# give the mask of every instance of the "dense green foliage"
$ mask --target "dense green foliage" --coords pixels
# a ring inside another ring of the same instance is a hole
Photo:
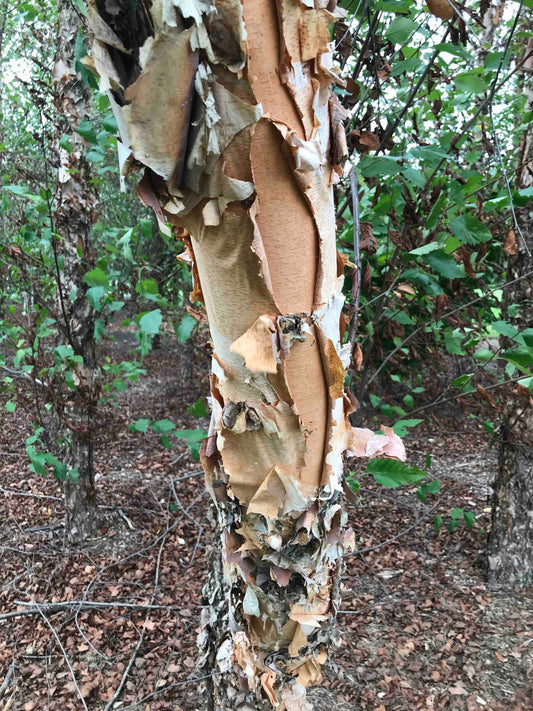
[[[406,0],[343,1],[348,17],[335,25],[334,44],[341,77],[336,93],[348,111],[347,138],[351,160],[357,172],[358,195],[353,199],[348,172],[338,188],[339,250],[354,260],[354,235],[361,251],[359,296],[355,269],[346,285],[349,316],[357,318],[356,349],[350,382],[362,406],[360,413],[391,422],[400,436],[422,421],[423,413],[437,403],[477,393],[495,403],[500,381],[519,382],[533,392],[533,329],[516,329],[517,304],[501,305],[509,252],[519,245],[520,213],[533,199],[533,189],[516,183],[518,146],[533,117],[524,110],[526,85],[532,74],[524,69],[533,2],[508,1],[501,14],[487,25],[485,0],[466,3],[452,20],[436,18],[423,3]],[[53,101],[54,9],[34,2],[6,3],[0,5],[5,21],[1,47],[2,85],[0,284],[1,387],[9,392],[8,413],[22,403],[33,411],[36,432],[27,449],[36,472],[50,464],[58,475],[65,475],[44,435],[58,377],[73,390],[79,356],[57,341],[61,318],[55,298],[62,267],[55,250],[54,211],[59,149],[71,150],[69,134],[57,140]],[[96,83],[83,59],[87,53],[83,27],[83,4],[76,2],[81,20],[75,60],[80,79],[92,90],[92,110],[75,129],[84,140],[98,202],[92,230],[97,264],[83,276],[84,295],[97,315],[94,334],[97,344],[119,324],[133,328],[139,345],[128,362],[100,361],[105,401],[143,374],[142,359],[161,330],[173,331],[180,344],[192,337],[197,321],[186,309],[191,282],[185,263],[175,260],[183,245],[139,204],[131,188],[122,193],[116,157],[116,124],[106,96],[96,90]],[[156,431],[166,447],[175,425],[167,421],[140,420],[130,426],[137,432]],[[196,457],[201,430],[175,434],[188,439]],[[438,372],[438,392],[428,385]],[[353,206],[358,214],[354,229]],[[497,339],[506,336],[505,348]]]
[[[385,0],[374,2],[346,3],[348,19],[336,28],[337,47],[343,63],[350,68],[352,80],[340,95],[350,111],[348,140],[358,177],[362,287],[358,334],[363,363],[355,388],[362,405],[378,410],[382,416],[394,418],[399,435],[422,420],[416,415],[431,402],[421,366],[438,374],[437,403],[497,386],[499,379],[518,380],[533,390],[530,328],[520,333],[512,321],[519,306],[510,304],[502,317],[502,290],[506,280],[508,251],[520,246],[520,211],[531,203],[533,187],[520,187],[515,181],[520,140],[533,119],[531,111],[524,113],[525,90],[532,73],[524,70],[531,25],[531,3],[506,2],[502,16],[483,20],[490,3],[468,2],[452,21],[438,19],[419,3]],[[340,248],[351,256],[353,227],[349,201],[339,196],[344,226],[340,235]],[[501,333],[511,340],[505,350],[496,342]]]

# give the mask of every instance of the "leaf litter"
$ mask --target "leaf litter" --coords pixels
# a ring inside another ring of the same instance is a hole
[[[103,413],[108,419],[97,446],[97,468],[104,521],[96,539],[78,550],[63,548],[61,492],[57,481],[28,474],[23,444],[30,422],[7,418],[0,432],[2,458],[0,615],[26,611],[37,601],[62,643],[88,709],[105,709],[114,695],[143,633],[144,636],[114,708],[153,711],[202,709],[195,672],[201,589],[206,575],[205,547],[211,536],[202,476],[194,476],[199,467],[187,454],[174,466],[177,450],[165,451],[156,435],[131,433],[126,424],[141,417],[172,420],[179,427],[198,427],[198,420],[183,414],[207,389],[207,358],[195,355],[195,377],[175,386],[181,347],[167,345],[146,357],[147,376],[120,395],[120,407]],[[523,711],[529,707],[533,666],[533,614],[530,595],[523,591],[488,590],[484,580],[483,556],[489,513],[488,485],[496,464],[486,438],[463,419],[449,429],[428,425],[406,438],[409,464],[422,464],[428,452],[432,455],[432,467],[443,482],[440,513],[445,517],[455,506],[475,512],[474,530],[434,531],[431,516],[390,544],[347,559],[339,615],[340,645],[325,665],[322,688],[310,692],[317,709],[386,711],[420,709]],[[80,702],[67,663],[48,625],[38,613],[0,619],[0,705],[27,711],[80,709]],[[416,485],[389,490],[377,485],[369,474],[361,477],[362,502],[350,505],[350,520],[359,550],[372,548],[406,530],[432,502],[423,505],[416,497]],[[119,339],[109,348],[126,350],[128,342]],[[179,506],[169,483],[172,475]],[[155,573],[160,573],[154,596]],[[117,513],[120,509],[133,528]],[[185,441],[177,447],[187,453]]]

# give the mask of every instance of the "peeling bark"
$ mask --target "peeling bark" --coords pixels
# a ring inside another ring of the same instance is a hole
[[[502,420],[498,471],[494,483],[491,530],[488,541],[488,575],[490,583],[507,586],[525,586],[533,584],[533,399],[525,388],[510,388],[504,398],[505,415]],[[504,289],[503,302],[504,318],[514,324],[519,331],[530,328],[533,323],[533,218],[533,213],[525,208],[517,214],[524,241],[516,235],[516,244],[509,247],[507,279],[514,282]],[[517,189],[533,185],[533,126],[529,126],[521,138],[518,154],[519,158],[515,182]],[[526,106],[525,111],[533,111],[533,56],[524,63]],[[518,305],[517,315],[510,319],[507,310],[510,304]],[[510,348],[516,344],[508,339],[500,341],[503,348]],[[533,39],[529,38],[525,51],[528,55],[533,49]]]
[[[138,189],[142,200],[179,230],[193,264],[194,298],[205,301],[213,347],[211,425],[201,455],[222,550],[213,552],[200,633],[201,665],[213,675],[206,686],[206,708],[221,711],[276,708],[289,711],[307,711],[306,687],[321,682],[321,668],[335,634],[339,573],[344,552],[353,545],[353,533],[346,531],[342,497],[343,453],[348,449],[365,457],[371,438],[376,452],[390,446],[393,457],[405,455],[392,433],[354,432],[348,422],[351,405],[342,388],[350,348],[341,348],[343,264],[336,254],[333,186],[341,174],[345,151],[342,108],[330,89],[339,80],[332,64],[328,27],[341,13],[335,2],[280,0],[160,0],[136,7],[145,40],[133,40],[125,9],[111,16],[102,0],[91,6],[90,21],[94,36],[93,67],[111,96],[121,135],[120,162],[124,173],[139,163],[147,167]]]
[[[509,388],[503,398],[505,413],[500,427],[501,433],[498,471],[493,486],[492,521],[488,544],[488,574],[490,583],[508,586],[524,586],[533,584],[533,399],[526,388]],[[511,280],[522,279],[512,284],[504,290],[504,307],[510,304],[520,305],[516,318],[505,317],[520,330],[530,328],[533,321],[533,279],[530,273],[533,268],[532,258],[523,245],[518,245],[517,253],[509,256],[507,278]],[[530,253],[533,252],[533,213],[519,215],[523,234],[527,241]],[[501,343],[505,349],[515,343]]]
[[[58,5],[58,41],[54,64],[54,102],[57,114],[57,140],[64,134],[69,136],[72,152],[57,146],[59,161],[57,185],[55,196],[55,230],[60,239],[54,245],[56,265],[58,323],[61,331],[61,344],[71,346],[75,355],[83,356],[83,364],[77,365],[73,376],[76,390],[69,390],[63,381],[55,383],[58,395],[55,405],[59,423],[56,435],[62,451],[61,458],[73,478],[65,480],[64,489],[66,534],[69,542],[82,542],[95,533],[98,526],[98,519],[93,464],[93,421],[99,396],[99,375],[94,338],[94,313],[85,296],[86,287],[82,276],[94,266],[95,256],[90,243],[90,233],[96,197],[91,186],[89,165],[85,157],[86,149],[83,139],[75,132],[79,122],[88,116],[89,94],[74,68],[75,46],[80,18],[70,0],[59,0]]]

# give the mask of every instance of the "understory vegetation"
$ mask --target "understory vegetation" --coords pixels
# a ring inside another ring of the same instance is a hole
[[[338,2],[293,2],[327,15],[334,99],[328,112],[341,114],[346,156],[333,156],[338,276],[344,275],[340,346],[350,355],[344,377],[345,412],[365,443],[344,448],[345,528],[353,529],[352,547],[338,565],[340,606],[335,613],[335,647],[306,685],[311,706],[294,709],[393,711],[464,709],[465,711],[527,711],[533,668],[533,0],[343,0]],[[211,414],[221,408],[215,375],[210,375],[213,342],[190,235],[161,209],[165,181],[125,147],[117,96],[128,108],[115,65],[111,70],[99,54],[95,17],[122,17],[125,27],[139,8],[154,13],[166,3],[134,2],[130,18],[122,1],[61,0],[56,4],[0,0],[0,711],[206,709],[203,683],[213,675],[197,666],[197,634],[204,628],[207,571],[217,566],[212,552],[218,526],[204,485],[205,460],[218,461],[208,443],[215,437]],[[250,619],[260,618],[257,586],[247,585],[242,607]],[[243,431],[260,429],[256,410],[240,407]],[[252,546],[242,532],[232,556]],[[401,437],[407,457],[386,448]],[[368,451],[372,435],[388,442]],[[109,69],[111,89],[102,81],[102,65]],[[262,677],[265,699],[277,698]],[[225,30],[217,26],[218,40],[228,48]],[[234,83],[245,97],[243,73]]]

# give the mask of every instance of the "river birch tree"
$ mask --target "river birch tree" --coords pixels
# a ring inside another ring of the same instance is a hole
[[[193,299],[205,303],[213,347],[211,384],[212,420],[201,454],[221,542],[219,552],[212,555],[200,633],[201,665],[211,676],[206,687],[206,709],[221,711],[254,709],[307,710],[306,687],[318,683],[334,632],[342,557],[352,545],[353,534],[346,530],[342,498],[343,456],[346,450],[359,455],[404,456],[403,446],[391,429],[375,435],[371,430],[352,430],[348,420],[352,407],[342,388],[351,346],[343,346],[343,261],[336,252],[333,188],[342,173],[345,157],[344,112],[330,88],[341,81],[332,62],[329,27],[341,13],[333,0],[156,0],[152,3],[98,0],[89,4],[89,21],[93,36],[92,66],[109,96],[120,130],[119,154],[122,172],[144,165],[144,175],[137,189],[142,200],[154,208],[161,222],[169,221],[186,244],[194,275]]]
[[[488,543],[489,580],[495,584],[509,586],[524,586],[533,584],[533,401],[527,388],[520,384],[510,389],[504,400],[504,412],[500,429],[499,467],[494,483],[491,532]],[[509,321],[528,338],[527,345],[531,344],[533,317],[533,211],[526,206],[518,214],[519,234],[511,230],[504,245],[509,254],[507,278],[511,282],[504,290],[503,302]],[[515,177],[515,188],[522,189],[533,186],[533,59],[532,13],[529,9],[526,14],[525,30],[524,65],[519,86],[524,99],[523,130],[519,144]],[[509,339],[502,339],[502,347],[510,347]],[[514,316],[509,315],[511,304],[514,310]]]
[[[65,522],[67,538],[72,542],[82,542],[95,533],[98,526],[93,460],[94,440],[94,419],[100,393],[95,340],[95,314],[86,295],[88,287],[83,277],[94,265],[94,251],[91,247],[91,229],[96,198],[91,182],[90,166],[86,158],[86,144],[77,131],[79,124],[89,115],[90,101],[89,92],[75,69],[75,50],[80,22],[79,14],[70,0],[58,0],[57,49],[54,61],[54,104],[56,112],[58,165],[53,216],[56,236],[53,240],[55,267],[59,344],[55,351],[60,359],[77,360],[72,370],[72,382],[67,386],[64,376],[54,380],[54,405],[57,416],[57,431],[53,433],[60,446],[64,475]]]

